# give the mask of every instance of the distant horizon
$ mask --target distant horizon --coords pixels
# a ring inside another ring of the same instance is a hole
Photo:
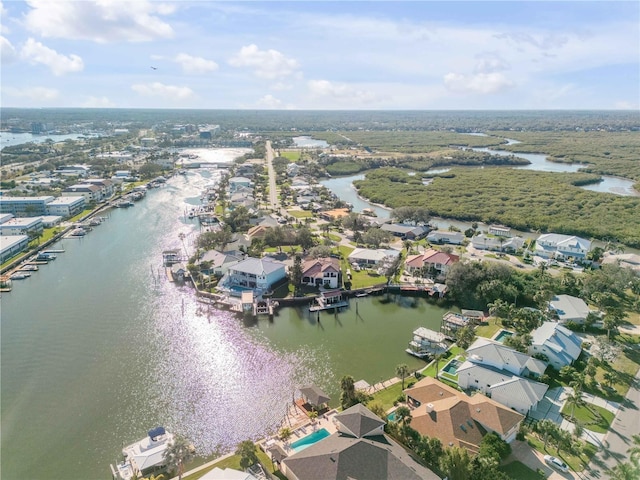
[[[625,114],[636,114],[640,117],[640,110],[632,109],[599,109],[595,108],[583,109],[576,108],[556,109],[509,109],[505,108],[501,109],[411,109],[271,109],[249,108],[186,108],[178,107],[174,108],[160,107],[65,107],[61,106],[53,107],[7,107],[1,106],[0,110],[95,110],[99,111],[116,110],[138,110],[193,111],[245,111],[279,113],[312,112],[387,112],[391,113],[396,112],[605,112]]]
[[[326,111],[507,111],[560,110],[634,111],[640,109],[640,3],[622,0],[602,1],[350,1],[169,1],[138,0],[134,2],[17,0],[0,1],[0,46],[2,62],[1,105],[14,108],[83,108]]]

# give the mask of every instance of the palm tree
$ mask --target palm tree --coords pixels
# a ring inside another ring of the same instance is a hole
[[[403,435],[406,435],[406,431],[412,419],[411,413],[408,407],[402,406],[395,411],[395,415],[396,421],[400,424],[402,429]]]
[[[341,405],[343,409],[347,408],[353,405],[353,402],[355,398],[355,381],[353,377],[349,375],[346,375],[341,378],[340,382],[341,394]]]
[[[404,390],[405,380],[405,379],[409,374],[409,370],[407,365],[405,364],[400,364],[396,366],[396,371],[395,371],[397,376],[401,377],[402,381],[402,390]]]
[[[637,480],[640,472],[640,468],[631,463],[618,463],[614,468],[607,471],[609,475],[610,480]]]
[[[237,448],[234,454],[241,457],[240,461],[240,465],[243,470],[254,464],[258,463],[258,458],[256,452],[256,446],[251,440],[247,440],[240,443]]]
[[[628,449],[627,453],[629,453],[629,457],[636,466],[640,468],[640,463],[639,465],[640,457],[640,435],[634,434],[632,437],[632,447]]]
[[[440,460],[440,466],[443,472],[445,473],[449,480],[466,480],[470,477],[472,469],[471,459],[466,449],[458,447],[453,447],[451,448],[447,448]]]
[[[444,358],[444,353],[438,353],[434,355],[435,369],[435,378],[438,378],[439,368],[439,363],[442,358]]]
[[[571,411],[570,422],[573,422],[575,409],[577,407],[584,405],[584,401],[582,397],[582,392],[578,389],[574,389],[574,392],[567,395],[566,399],[566,403],[571,406]]]
[[[178,475],[178,480],[181,480],[184,472],[185,464],[192,460],[194,455],[193,445],[191,445],[183,438],[177,437],[179,438],[174,438],[173,442],[169,444],[168,448],[164,452],[163,456],[168,470],[171,471],[177,471]]]
[[[547,418],[543,420],[538,422],[535,426],[537,431],[543,438],[543,449],[546,450],[549,438],[556,433],[558,429],[557,425]]]

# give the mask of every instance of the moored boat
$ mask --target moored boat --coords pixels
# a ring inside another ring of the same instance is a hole
[[[20,280],[28,278],[31,276],[31,273],[18,271],[12,274],[11,274],[9,278],[12,280]]]

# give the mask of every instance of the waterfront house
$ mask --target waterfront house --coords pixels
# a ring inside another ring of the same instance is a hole
[[[468,390],[476,390],[481,392],[501,404],[525,415],[531,410],[535,410],[538,404],[543,399],[549,385],[515,375],[509,371],[503,370],[467,360],[460,365],[456,371],[459,387]]]
[[[57,198],[46,204],[46,210],[47,214],[61,216],[66,218],[73,217],[84,210],[87,202],[83,196],[62,196]]]
[[[577,260],[581,260],[585,259],[591,247],[591,242],[581,237],[550,233],[541,235],[537,238],[533,254],[546,258],[566,259],[573,258]]]
[[[173,281],[180,283],[184,282],[186,275],[187,277],[188,272],[185,266],[181,263],[176,263],[170,266]]]
[[[389,480],[395,479],[412,480],[440,480],[439,476],[413,459],[406,449],[384,433],[385,422],[360,403],[334,416],[337,431],[323,439],[283,459],[281,465],[282,473],[290,480],[331,480],[364,479]]]
[[[472,454],[478,453],[481,440],[488,432],[494,432],[509,444],[514,440],[523,420],[524,416],[481,394],[469,396],[431,377],[426,377],[404,391],[412,416],[411,427],[423,435],[440,439],[444,447],[459,447],[467,449]]]
[[[425,236],[429,231],[428,227],[412,225],[388,223],[383,223],[380,228],[403,240],[416,240],[421,238]]]
[[[226,253],[220,252],[216,250],[211,250],[204,253],[200,259],[199,263],[201,264],[206,262],[209,264],[208,268],[202,269],[200,270],[206,275],[213,275],[217,277],[221,277],[233,266],[242,261],[242,257]]]
[[[234,193],[241,188],[244,187],[248,188],[253,186],[253,183],[250,178],[237,176],[229,178],[228,183],[229,192]]]
[[[459,262],[459,256],[432,249],[428,249],[424,253],[415,255],[409,255],[405,262],[405,268],[411,275],[418,276],[425,276],[430,273],[435,276],[444,275],[454,263]]]
[[[0,224],[0,235],[4,236],[27,235],[37,236],[43,232],[44,226],[41,217],[23,217],[21,218],[12,218],[7,220]]]
[[[355,248],[348,257],[349,263],[355,263],[361,266],[369,267],[376,266],[383,262],[386,258],[390,257],[394,258],[400,256],[400,251],[392,249],[379,249]]]
[[[350,210],[347,208],[338,208],[336,209],[328,210],[320,212],[320,217],[330,222],[339,219],[348,215]]]
[[[586,303],[580,298],[568,295],[555,295],[549,302],[549,308],[558,318],[561,323],[572,322],[582,324],[589,314],[590,310]]]
[[[62,166],[55,170],[54,173],[63,176],[72,176],[85,177],[89,174],[90,170],[91,170],[89,166],[85,165],[69,165],[65,166]]]
[[[302,267],[302,284],[304,285],[334,289],[341,287],[341,272],[339,260],[335,258],[327,257],[323,258],[309,259],[303,262]]]
[[[14,235],[10,236],[0,236],[0,263],[2,263],[27,249],[29,241],[29,237],[26,235]]]
[[[265,258],[261,259],[250,257],[230,267],[227,272],[228,282],[220,281],[225,287],[242,287],[265,291],[271,290],[277,284],[286,279],[286,273],[285,264]]]
[[[108,179],[94,178],[91,179],[86,179],[83,183],[87,184],[96,185],[100,187],[101,191],[101,195],[103,199],[110,198],[114,193],[114,182]]]
[[[429,242],[434,243],[445,244],[443,243],[451,244],[455,244],[459,245],[463,243],[465,236],[461,232],[445,231],[441,230],[437,230],[429,233],[426,238]]]
[[[474,248],[481,250],[504,251],[514,252],[520,249],[524,246],[524,239],[521,237],[513,237],[489,235],[482,233],[471,238],[471,243]]]
[[[481,337],[475,340],[473,344],[467,349],[466,354],[467,360],[471,362],[500,370],[503,370],[518,376],[533,377],[538,377],[543,374],[547,366],[545,362],[534,358],[526,354],[522,353],[499,342]]]
[[[537,354],[541,354],[545,356],[552,367],[559,371],[564,366],[570,365],[580,356],[582,349],[582,340],[573,332],[560,324],[556,322],[545,322],[532,332],[532,341],[528,351],[532,355]]]
[[[326,408],[331,399],[325,392],[315,385],[307,385],[299,389],[302,396],[303,403],[303,407],[306,410],[310,410],[321,411]]]
[[[47,214],[47,204],[54,201],[55,197],[51,196],[25,197],[14,197],[0,196],[0,213],[10,213],[17,217],[29,217],[45,215]]]
[[[65,196],[82,196],[87,204],[93,202],[97,203],[103,199],[102,193],[102,189],[99,185],[83,184],[75,184],[63,190],[62,193]]]

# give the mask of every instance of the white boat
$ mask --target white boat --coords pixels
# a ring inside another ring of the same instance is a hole
[[[130,480],[134,478],[138,478],[145,477],[160,470],[165,466],[164,453],[168,446],[173,442],[174,435],[166,431],[164,427],[156,427],[148,432],[147,436],[143,439],[124,447],[122,452],[125,459],[115,465],[111,464],[112,475],[114,480]]]
[[[86,235],[86,231],[82,228],[76,228],[70,232],[70,236],[78,237]]]
[[[19,271],[36,271],[39,269],[37,265],[30,264],[26,264],[19,268]]]
[[[413,332],[413,338],[409,343],[409,348],[406,349],[406,352],[421,359],[427,358],[436,354],[446,351],[447,347],[445,340],[446,338],[444,334],[422,327],[420,327]]]
[[[22,272],[18,271],[18,272],[12,274],[9,278],[12,280],[19,280],[28,278],[32,275],[30,273],[26,272]]]

